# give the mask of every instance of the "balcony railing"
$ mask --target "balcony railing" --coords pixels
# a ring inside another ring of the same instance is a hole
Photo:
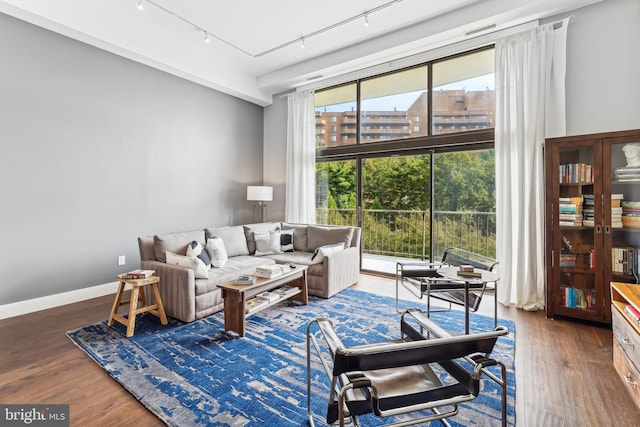
[[[362,239],[364,253],[370,254],[426,260],[432,259],[429,248],[430,235],[429,211],[401,210],[363,210]],[[447,247],[456,247],[490,257],[495,258],[496,224],[494,212],[474,212],[434,211],[433,220],[433,231],[434,259],[439,259]],[[318,224],[357,225],[355,209],[331,209],[317,208],[316,219]]]

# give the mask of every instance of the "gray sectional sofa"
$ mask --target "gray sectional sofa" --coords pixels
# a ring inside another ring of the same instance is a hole
[[[217,285],[234,279],[244,274],[253,274],[258,266],[277,263],[294,263],[308,266],[307,278],[309,294],[321,297],[328,298],[358,282],[361,257],[361,229],[357,227],[331,226],[272,222],[266,223],[219,227],[189,231],[138,237],[141,262],[141,268],[154,270],[161,279],[159,289],[167,315],[185,322],[190,322],[210,315],[223,309],[223,301],[221,292]],[[196,242],[207,248],[207,241],[215,238],[222,238],[228,258],[222,267],[210,267],[203,278],[201,270],[167,263],[167,256],[176,257],[172,254],[186,255],[188,246]],[[265,236],[278,238],[278,248],[266,243]]]

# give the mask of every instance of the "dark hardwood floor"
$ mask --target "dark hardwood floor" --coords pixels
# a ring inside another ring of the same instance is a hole
[[[599,426],[640,425],[640,412],[626,392],[612,365],[612,334],[610,328],[561,319],[546,319],[544,312],[526,312],[506,307],[498,306],[499,317],[514,320],[516,327],[516,418],[518,426]],[[71,426],[135,425],[144,426],[163,425],[149,412],[65,336],[65,331],[107,319],[114,296],[106,296],[91,300],[0,321],[0,402],[4,404],[69,404]],[[363,274],[356,288],[391,296],[395,296],[395,282],[391,279]],[[481,312],[493,313],[493,297],[483,298]]]

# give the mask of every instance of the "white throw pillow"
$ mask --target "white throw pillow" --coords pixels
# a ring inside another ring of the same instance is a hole
[[[177,265],[188,268],[194,270],[195,277],[200,279],[205,278],[209,278],[209,269],[205,267],[204,262],[198,258],[194,257],[184,256],[173,253],[169,251],[166,251],[166,263],[168,264]]]
[[[206,249],[211,259],[211,263],[213,267],[218,268],[222,268],[226,263],[228,259],[228,255],[225,246],[224,241],[219,237],[208,238],[207,241]]]
[[[281,253],[280,242],[280,231],[271,231],[273,232],[261,233],[254,233],[254,236],[256,247],[255,255],[257,256],[274,254]]]
[[[311,259],[312,263],[315,264],[323,262],[325,256],[332,253],[343,250],[344,248],[344,243],[337,243],[339,244],[334,244],[322,246],[316,249]]]

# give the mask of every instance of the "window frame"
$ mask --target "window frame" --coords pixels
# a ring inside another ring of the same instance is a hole
[[[321,89],[322,91],[329,90],[344,86],[356,84],[356,142],[346,145],[316,148],[316,161],[338,160],[346,157],[365,156],[418,154],[422,151],[436,152],[490,149],[494,149],[495,133],[494,128],[486,129],[472,129],[455,133],[433,134],[433,125],[432,121],[433,113],[432,95],[433,91],[433,64],[441,62],[487,50],[495,49],[495,44],[486,46],[404,68],[351,81]],[[427,123],[420,125],[426,127],[427,135],[423,136],[370,142],[362,142],[360,127],[361,113],[361,97],[360,88],[362,82],[380,77],[405,71],[414,68],[427,66]]]

